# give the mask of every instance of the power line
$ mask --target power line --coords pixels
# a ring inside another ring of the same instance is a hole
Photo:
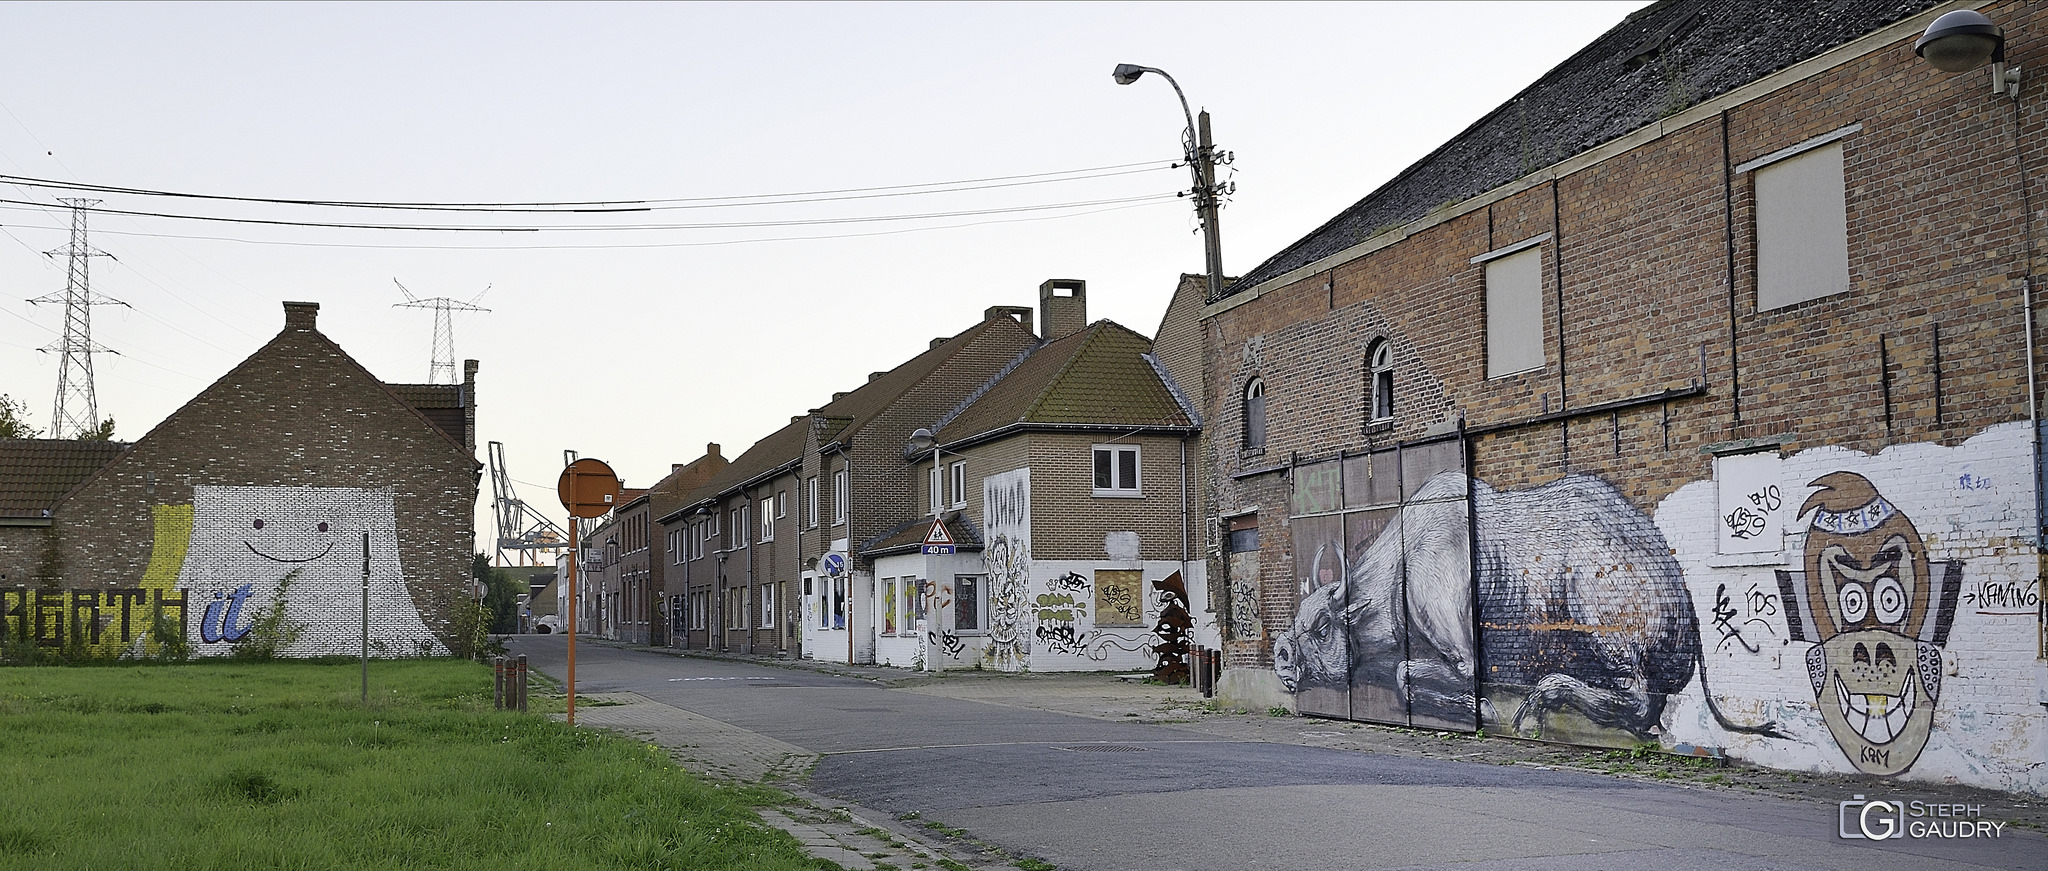
[[[730,196],[582,201],[481,203],[360,201],[261,197],[209,194],[75,182],[0,174],[0,181],[18,186],[99,193],[281,205],[400,210],[567,213],[604,213],[772,205],[950,193],[1104,178],[1174,168],[1173,162],[1147,161],[1135,163],[1028,174],[936,182],[856,188]]]
[[[953,211],[808,219],[659,224],[632,224],[497,226],[292,221],[288,220],[195,215],[95,207],[89,210],[99,214],[237,224],[310,228],[432,232],[501,233],[657,231],[690,230],[746,229],[939,219],[1046,211],[1165,200],[1178,197],[1174,192],[1105,199]],[[46,205],[32,201],[0,198],[0,204],[37,208]]]
[[[101,229],[99,234],[146,238],[209,241],[271,246],[373,250],[476,250],[480,251],[617,250],[707,247],[778,242],[866,238],[1014,223],[1024,223],[1086,216],[1168,203],[1164,197],[1143,202],[1090,209],[1069,214],[978,221],[922,227],[910,227],[865,232],[794,236],[777,236],[742,239],[684,242],[610,243],[565,245],[548,244],[488,245],[420,245],[270,240],[225,236],[155,233]],[[37,229],[61,229],[48,227],[33,227]]]

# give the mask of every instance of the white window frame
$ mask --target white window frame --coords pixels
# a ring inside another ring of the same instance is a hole
[[[1121,498],[1142,498],[1142,453],[1139,445],[1131,444],[1098,444],[1091,447],[1090,479],[1092,495],[1098,497]],[[1110,455],[1109,487],[1098,486],[1097,465],[1104,454]],[[1127,454],[1131,456],[1131,480],[1122,480],[1123,464],[1122,457]]]
[[[785,490],[778,490],[775,499],[775,517],[779,519],[787,516],[788,502],[788,492]]]
[[[989,579],[987,575],[974,574],[970,575],[956,575],[954,581],[954,593],[953,614],[956,633],[966,635],[979,635],[987,632],[989,623],[988,604],[988,593]],[[971,597],[974,604],[978,626],[968,627],[959,625],[958,616],[960,604],[970,599],[961,592],[961,580],[973,580],[975,589]]]
[[[1368,351],[1367,364],[1367,374],[1369,390],[1367,411],[1369,423],[1379,423],[1393,420],[1395,415],[1394,388],[1394,355],[1392,341],[1384,338],[1377,341]]]
[[[938,515],[944,506],[942,487],[942,469],[936,464],[928,470],[927,505],[927,513],[933,516]]]
[[[819,499],[820,489],[818,476],[810,476],[807,480],[807,528],[818,528],[820,515],[819,506]]]
[[[956,508],[965,508],[967,504],[966,475],[966,460],[959,460],[952,463],[949,467],[949,478],[951,490],[951,507]]]
[[[776,584],[769,583],[760,587],[759,603],[761,615],[758,628],[767,629],[773,629],[776,625],[775,609],[777,601]]]
[[[771,499],[763,499],[761,503],[762,508],[759,541],[764,542],[774,541],[774,518],[773,503]]]
[[[843,525],[847,522],[848,512],[848,499],[847,472],[844,468],[833,472],[833,488],[834,492],[833,515],[833,526]]]
[[[1263,451],[1265,447],[1267,423],[1266,387],[1261,377],[1255,376],[1248,379],[1242,394],[1240,408],[1242,449],[1246,451]]]

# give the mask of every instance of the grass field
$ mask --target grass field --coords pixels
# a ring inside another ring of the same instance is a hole
[[[373,663],[370,706],[360,705],[358,665],[279,662],[59,668],[0,668],[0,868],[67,869],[602,869],[806,869],[835,867],[807,857],[791,836],[762,824],[751,807],[785,799],[779,792],[712,787],[675,768],[657,747],[562,725],[539,715],[492,711],[489,667],[460,660],[417,660]]]

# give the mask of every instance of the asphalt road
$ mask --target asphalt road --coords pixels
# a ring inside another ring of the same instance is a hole
[[[1188,730],[981,702],[812,671],[584,643],[578,646],[578,693],[628,692],[822,755],[805,788],[868,809],[874,819],[916,813],[1018,855],[1035,857],[1069,871],[1310,869],[1572,869],[1947,871],[1951,869],[2048,869],[2048,838],[2007,827],[1995,837],[1846,840],[1838,835],[1840,809],[1832,805],[1528,767],[1400,757],[1283,743],[1225,740]],[[566,665],[561,638],[526,636],[517,645],[537,669],[560,678]]]

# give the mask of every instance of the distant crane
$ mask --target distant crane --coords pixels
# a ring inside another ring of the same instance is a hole
[[[433,355],[428,384],[454,384],[458,383],[452,327],[452,313],[456,311],[475,312],[486,312],[490,310],[474,305],[489,290],[490,286],[467,302],[444,297],[419,298],[395,278],[394,282],[405,296],[406,302],[393,305],[397,307],[432,309],[435,313]]]
[[[541,565],[537,551],[555,551],[568,546],[567,535],[549,519],[516,497],[504,457],[503,443],[492,441],[487,444],[494,496],[493,507],[497,530],[497,564],[501,566],[525,565],[530,566]]]

